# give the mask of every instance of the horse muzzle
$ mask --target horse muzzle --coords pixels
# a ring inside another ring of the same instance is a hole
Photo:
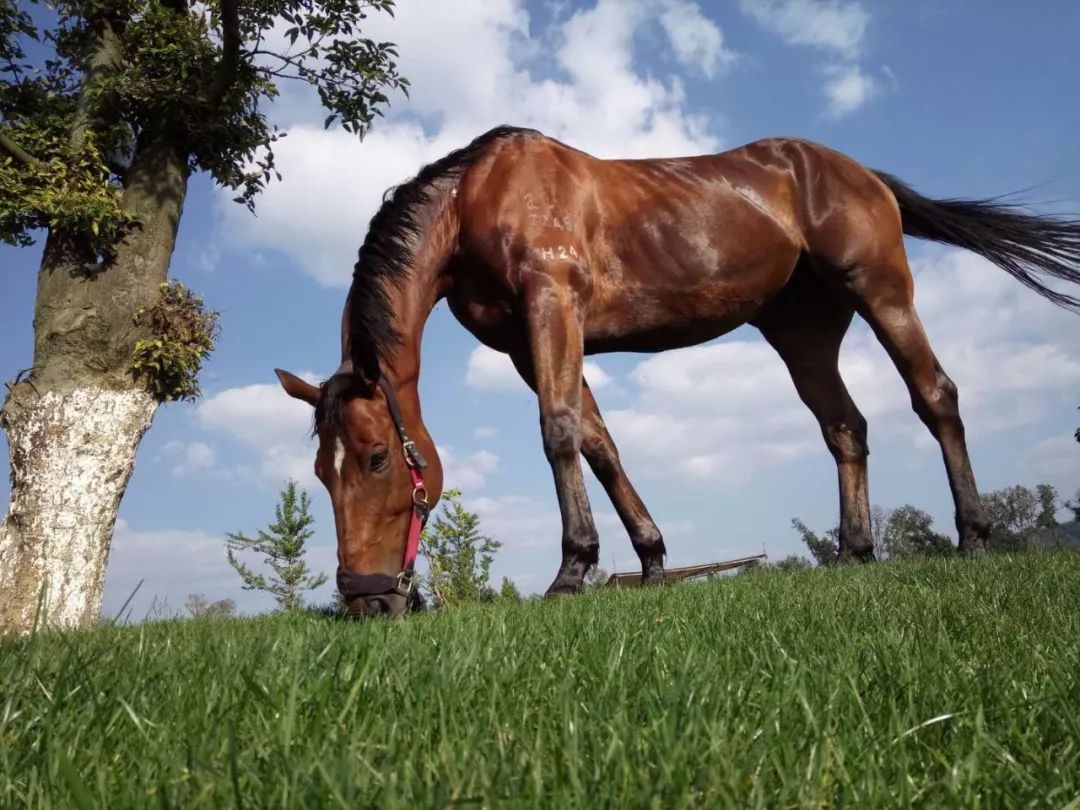
[[[346,604],[349,615],[360,617],[375,617],[398,618],[406,613],[415,584],[411,573],[403,572],[397,575],[379,574],[362,574],[339,567],[335,583]]]

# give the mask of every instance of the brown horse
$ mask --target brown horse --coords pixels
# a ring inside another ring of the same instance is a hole
[[[435,446],[422,420],[417,390],[422,329],[435,303],[446,297],[456,318],[483,343],[508,355],[539,401],[543,448],[552,468],[562,520],[562,564],[547,593],[575,592],[598,557],[598,540],[577,456],[582,453],[611,499],[641,560],[645,583],[661,582],[665,549],[662,536],[627,477],[582,372],[583,355],[608,351],[655,352],[704,342],[751,322],[785,361],[800,397],[814,414],[839,470],[841,557],[872,559],[867,474],[867,427],[837,370],[840,343],[856,311],[869,323],[907,384],[914,409],[940,444],[955,504],[960,551],[981,552],[988,530],[967,452],[955,386],[937,361],[913,305],[913,282],[903,245],[903,234],[956,245],[978,252],[1048,299],[1075,310],[1079,300],[1043,285],[1040,274],[1080,283],[1080,222],[1033,215],[999,201],[932,200],[821,145],[793,139],[767,139],[718,155],[652,160],[600,160],[532,131],[502,127],[421,170],[418,176],[387,194],[361,248],[342,322],[342,367],[319,388],[278,370],[284,390],[314,406],[319,445],[314,468],[331,495],[338,537],[339,587],[355,613],[401,614],[407,604],[418,529],[426,514],[426,489],[436,501],[444,482]]]

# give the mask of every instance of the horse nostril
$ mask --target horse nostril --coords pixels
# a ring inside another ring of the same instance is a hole
[[[405,614],[407,607],[406,600],[399,594],[376,595],[356,597],[348,601],[347,613],[354,618],[398,618]]]
[[[391,611],[390,605],[386,599],[382,597],[373,597],[366,600],[367,611],[369,616],[377,616],[388,615]]]

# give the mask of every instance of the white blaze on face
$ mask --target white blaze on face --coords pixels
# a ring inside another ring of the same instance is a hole
[[[335,437],[334,454],[334,468],[339,478],[340,478],[345,456],[345,445],[340,437]]]

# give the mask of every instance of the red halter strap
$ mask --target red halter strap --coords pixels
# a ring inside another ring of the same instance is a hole
[[[338,591],[346,598],[386,595],[393,593],[408,596],[414,587],[415,564],[418,554],[421,534],[430,513],[422,471],[428,465],[420,451],[408,436],[397,401],[390,384],[382,377],[378,383],[386,398],[388,409],[402,444],[404,458],[409,470],[412,486],[412,510],[403,557],[401,571],[395,576],[383,574],[361,574],[339,568],[337,572]]]

